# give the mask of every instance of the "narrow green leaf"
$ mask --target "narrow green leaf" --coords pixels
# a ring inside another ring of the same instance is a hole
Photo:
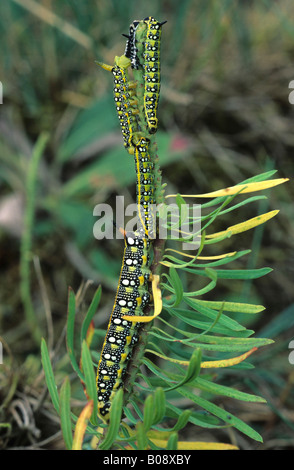
[[[253,202],[257,202],[259,200],[265,200],[268,198],[265,196],[255,196],[247,199],[224,210],[219,213],[219,216],[230,212],[234,210],[238,209],[243,206]]]
[[[208,328],[212,326],[210,321],[203,321],[197,318],[197,315],[191,310],[186,309],[182,309],[176,308],[178,309],[170,309],[171,314],[174,315],[182,320],[187,324],[197,329],[207,331]],[[221,325],[219,321],[213,328],[213,332],[228,336],[232,336],[232,331],[233,329],[228,327],[227,325],[222,324]],[[247,330],[244,328],[241,330],[234,329],[234,333],[235,337],[243,336],[247,336],[254,332],[251,330]],[[214,321],[216,314],[210,317]],[[193,335],[196,336],[195,332]],[[200,333],[198,335],[200,338]]]
[[[201,390],[218,395],[223,395],[235,399],[247,402],[251,402],[266,403],[266,400],[261,397],[236,390],[230,387],[226,386],[213,382],[207,380],[199,377],[195,381],[195,386]]]
[[[206,306],[212,309],[219,310],[223,305],[223,310],[228,312],[252,314],[259,313],[264,310],[265,310],[265,307],[261,305],[247,304],[248,303],[229,302],[225,301],[223,302],[213,301],[209,301],[197,300],[198,303]]]
[[[171,381],[161,370],[152,363],[153,362],[146,358],[143,358],[142,363],[144,363],[151,372],[161,379],[162,379],[163,383],[170,383]]]
[[[173,390],[183,386],[183,385],[188,383],[194,380],[199,374],[201,366],[201,359],[202,355],[201,353],[201,349],[197,348],[192,354],[189,363],[185,377],[179,382],[173,386],[165,390],[165,392]]]
[[[92,301],[86,315],[82,324],[81,333],[81,345],[86,336],[87,332],[91,322],[96,312],[100,302],[102,289],[100,285],[96,291]]]
[[[192,343],[194,341],[198,341],[196,340],[207,333],[204,331],[200,333],[194,332],[191,328],[187,328],[187,330],[184,330],[177,328],[170,322],[165,321],[162,317],[158,317],[159,321],[163,323],[177,332],[181,334],[184,338],[182,342],[186,344]],[[180,318],[185,322],[190,325],[203,330],[207,329],[211,323],[203,322],[197,322],[197,325],[190,323],[191,314],[191,310],[182,309],[176,308],[178,309],[170,309],[169,313],[173,316],[174,315]],[[252,330],[246,330],[241,332],[234,332],[234,336],[237,338],[246,338],[255,332]],[[213,328],[214,334],[218,332],[227,336],[230,336],[232,332],[225,328],[215,325],[214,330]],[[173,342],[174,340],[174,334],[168,335],[167,332],[160,329],[157,330],[164,334],[164,339],[170,337]],[[153,326],[149,334],[156,334],[157,328]],[[189,321],[186,321],[186,315],[188,315]]]
[[[212,268],[225,265],[230,263],[252,252],[250,251],[252,250],[244,250],[240,251],[235,253],[237,254],[228,257],[213,261],[209,260],[201,261],[201,264],[199,259],[197,263],[195,263],[195,267],[200,268]]]
[[[98,424],[97,412],[98,412],[97,400],[96,381],[94,369],[90,352],[85,340],[84,339],[82,346],[82,363],[83,371],[85,378],[85,384],[87,392],[89,399],[93,399],[93,412],[91,418],[91,422],[94,426]]]
[[[43,368],[45,375],[45,379],[51,399],[54,407],[58,414],[59,414],[59,398],[56,385],[53,371],[46,343],[46,341],[42,337],[41,344],[41,359]]]
[[[175,292],[176,298],[176,299],[173,306],[175,307],[175,306],[179,305],[182,300],[183,296],[183,288],[181,280],[176,270],[172,266],[169,270],[170,276],[170,281],[173,288]]]
[[[123,390],[122,388],[117,391],[114,397],[110,412],[110,418],[108,430],[104,440],[100,445],[98,449],[105,450],[110,449],[114,441],[117,437],[120,425],[122,412],[123,402]]]
[[[188,344],[185,340],[181,341],[192,348],[198,347],[204,350],[210,351],[229,352],[240,352],[248,350],[254,347],[259,347],[271,344],[275,341],[267,338],[259,338],[255,337],[249,338],[245,337],[229,336],[224,337],[220,336],[216,336],[204,334],[195,334],[190,331],[186,332],[177,328],[173,327],[174,330],[185,335],[192,342]],[[177,316],[185,322],[185,317],[177,314]],[[169,342],[169,338],[164,338],[165,342]],[[155,336],[153,330],[149,333]],[[191,313],[189,310],[186,314]]]
[[[185,298],[185,303],[190,306],[193,310],[195,310],[214,321],[216,318],[216,314],[215,310],[209,308],[202,304],[196,299]],[[223,314],[218,320],[218,323],[234,331],[241,331],[246,329],[246,328],[236,321]]]
[[[49,134],[43,132],[38,138],[27,166],[26,170],[27,174],[25,186],[26,201],[23,220],[23,226],[20,244],[20,294],[23,305],[26,323],[34,340],[39,346],[42,335],[33,304],[31,288],[31,275],[32,245],[35,214],[36,208],[36,194],[38,178],[38,169],[44,151],[49,138]]]
[[[178,438],[178,434],[175,432],[173,432],[170,436],[167,443],[167,450],[177,450]]]
[[[256,269],[232,270],[216,270],[218,278],[227,279],[239,279],[243,280],[248,279],[256,279],[262,277],[266,275],[272,271],[272,269],[267,267],[263,268]],[[198,268],[183,268],[185,271],[192,272],[201,276],[207,277],[207,273],[197,267]]]
[[[72,433],[71,417],[70,404],[70,399],[71,393],[70,386],[70,382],[68,377],[66,377],[61,387],[60,394],[60,414],[62,434],[65,442],[66,447],[69,451],[72,447],[73,438]]]
[[[148,446],[148,439],[147,437],[145,425],[142,423],[138,422],[137,427],[136,438],[139,451],[140,450],[146,450]]]
[[[143,421],[144,429],[146,433],[151,427],[153,422],[154,406],[154,399],[153,395],[148,395],[145,400],[144,406]]]
[[[178,393],[188,398],[202,408],[212,414],[218,417],[228,424],[234,427],[249,437],[259,442],[262,442],[262,438],[259,433],[254,430],[248,425],[241,420],[230,413],[205,399],[196,395],[189,391],[185,387],[181,387],[183,388],[178,389]]]
[[[197,426],[204,428],[210,429],[214,429],[223,428],[218,418],[212,415],[208,414],[204,414],[201,412],[191,412],[189,419],[188,421]],[[175,406],[170,403],[168,403],[166,411],[167,416],[174,418],[181,415],[183,412],[183,410]],[[189,409],[184,411],[190,411]]]
[[[244,184],[248,183],[261,182],[266,180],[270,178],[275,174],[277,173],[277,170],[271,170],[254,176],[247,179],[240,183],[238,184]]]
[[[191,411],[189,410],[184,410],[180,415],[175,426],[170,430],[173,431],[178,431],[184,428],[189,420],[191,413]]]
[[[182,228],[187,222],[189,214],[189,210],[186,202],[181,196],[180,194],[177,194],[176,199],[176,203],[178,207],[180,216],[179,215],[179,220],[178,227],[180,227]]]
[[[166,403],[165,395],[164,391],[162,387],[159,387],[155,389],[154,400],[155,409],[153,413],[153,420],[152,424],[154,425],[161,422],[165,415]]]
[[[75,295],[72,289],[69,287],[68,300],[68,305],[67,324],[66,341],[68,354],[70,359],[71,364],[73,368],[81,380],[85,383],[85,378],[80,369],[74,354],[74,335],[75,313],[76,315],[75,306]]]

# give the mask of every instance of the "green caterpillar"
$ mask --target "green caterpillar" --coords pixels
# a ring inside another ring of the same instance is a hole
[[[152,17],[148,17],[143,20],[147,25],[146,39],[145,43],[144,60],[144,80],[145,84],[144,101],[145,114],[149,133],[154,134],[157,130],[158,123],[157,112],[160,89],[160,53],[161,31],[161,26],[167,22],[160,23]]]
[[[155,230],[155,211],[154,180],[153,170],[154,166],[153,162],[151,160],[149,152],[149,139],[141,137],[137,143],[128,151],[134,155],[137,180],[136,189],[136,200],[138,208],[140,221],[141,221],[141,230],[143,230],[144,235],[151,239],[154,238]]]
[[[136,87],[136,83],[128,80],[126,72],[127,68],[131,65],[131,60],[125,56],[115,57],[115,65],[113,66],[107,65],[100,62],[95,62],[106,70],[111,71],[114,77],[114,99],[123,137],[124,145],[127,148],[132,145],[132,140],[138,132],[138,125],[136,117],[139,111],[136,107],[137,103],[134,90]]]

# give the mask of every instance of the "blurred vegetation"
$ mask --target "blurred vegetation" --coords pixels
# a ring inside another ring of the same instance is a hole
[[[97,330],[105,330],[118,278],[122,252],[121,242],[116,240],[98,241],[93,238],[93,207],[101,201],[115,206],[115,195],[125,195],[126,203],[133,202],[135,176],[131,162],[122,146],[118,123],[112,99],[112,84],[107,74],[96,68],[95,59],[112,64],[114,56],[123,54],[125,41],[120,34],[127,33],[130,21],[152,15],[161,21],[167,20],[162,37],[162,90],[159,110],[160,126],[157,136],[160,162],[168,192],[202,193],[230,186],[264,171],[278,169],[277,177],[293,177],[293,107],[288,101],[290,81],[294,79],[293,65],[294,47],[293,2],[259,1],[175,0],[140,2],[121,0],[89,2],[46,0],[8,0],[0,5],[1,62],[0,77],[4,91],[3,103],[0,107],[0,242],[1,254],[0,333],[5,363],[0,366],[0,448],[64,448],[59,423],[47,394],[40,362],[40,336],[44,336],[58,366],[60,383],[70,368],[64,354],[64,331],[69,285],[76,291],[80,310],[91,301],[99,283],[104,292],[95,323]],[[257,444],[224,430],[199,432],[198,440],[229,439],[246,449],[294,449],[294,370],[288,359],[288,345],[294,334],[293,264],[293,187],[291,181],[270,191],[268,199],[260,202],[259,212],[280,209],[279,215],[265,225],[243,235],[241,249],[251,248],[251,255],[235,263],[237,267],[273,267],[273,273],[252,283],[220,282],[212,296],[264,305],[268,309],[259,316],[246,320],[259,336],[273,338],[276,343],[255,354],[252,361],[257,368],[237,374],[224,374],[224,384],[236,385],[266,398],[268,405],[239,403],[224,399],[225,407],[253,425],[264,438],[264,444]],[[254,217],[256,208],[247,204],[234,222]],[[228,213],[214,230],[221,230],[233,224]],[[230,250],[230,241],[225,241],[223,251]],[[76,405],[84,397],[77,394]]]

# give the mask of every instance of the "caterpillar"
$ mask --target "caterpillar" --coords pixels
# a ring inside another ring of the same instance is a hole
[[[122,265],[118,287],[115,300],[101,354],[98,365],[96,382],[97,386],[98,402],[98,415],[104,422],[108,423],[111,404],[114,396],[118,389],[122,388],[128,362],[132,354],[133,346],[138,342],[139,336],[139,323],[122,319],[123,315],[141,315],[142,311],[150,301],[150,295],[148,289],[148,283],[151,278],[149,249],[150,247],[150,241],[145,238],[141,238],[140,234],[135,232],[125,234],[125,246]]]
[[[135,232],[125,234],[125,246],[121,271],[116,297],[98,365],[97,376],[98,410],[98,414],[103,421],[108,422],[111,405],[115,393],[123,384],[128,362],[132,354],[133,347],[139,339],[138,331],[140,326],[138,322],[125,321],[122,317],[126,315],[142,315],[143,310],[149,303],[151,299],[148,288],[151,279],[150,262],[151,258],[150,254],[151,242],[146,235],[152,233],[154,221],[152,212],[149,210],[154,202],[153,177],[153,166],[149,153],[149,140],[142,137],[132,146],[135,162],[137,179],[136,192],[137,205],[143,207],[143,219],[142,226]]]
[[[138,126],[136,116],[139,112],[137,108],[136,109],[137,101],[134,91],[136,83],[128,80],[126,73],[126,69],[131,65],[130,59],[124,56],[119,57],[115,57],[115,66],[110,66],[97,61],[96,63],[106,70],[111,71],[114,77],[114,99],[123,137],[124,146],[128,148],[132,145],[132,140],[138,131]]]
[[[131,64],[132,68],[137,70],[140,66],[140,63],[139,58],[137,52],[138,52],[136,46],[136,30],[140,22],[136,20],[130,24],[129,31],[129,35],[124,35],[127,39],[125,50],[125,56],[131,60]]]
[[[144,101],[145,115],[149,132],[149,133],[154,134],[157,130],[158,121],[157,112],[160,88],[160,52],[161,30],[162,25],[167,21],[160,23],[152,17],[148,17],[143,20],[147,25],[146,39],[145,43],[144,60],[144,80],[145,84]]]
[[[148,236],[150,238],[154,238],[155,223],[154,206],[155,202],[154,191],[154,177],[153,173],[154,165],[150,158],[149,149],[149,139],[141,137],[137,143],[136,142],[130,151],[134,156],[137,180],[136,187],[136,200],[138,208],[139,216],[141,223],[141,229],[144,233],[144,236]]]
[[[125,244],[122,264],[117,292],[98,364],[96,380],[98,400],[98,415],[104,422],[108,424],[112,402],[116,392],[123,386],[128,365],[134,346],[139,340],[140,318],[152,298],[149,292],[150,282],[155,280],[151,273],[151,239],[154,234],[154,219],[153,208],[155,203],[154,184],[154,169],[149,152],[149,139],[145,137],[138,131],[139,127],[136,117],[138,112],[134,89],[136,85],[128,80],[126,70],[130,65],[134,68],[139,66],[136,44],[136,30],[140,22],[135,21],[131,25],[124,56],[115,58],[115,63],[114,67],[99,63],[104,69],[112,71],[114,78],[114,97],[123,135],[124,143],[130,154],[134,155],[137,182],[136,187],[136,200],[142,225],[134,232],[125,233]],[[160,24],[150,17],[148,23],[149,38],[146,42],[145,65],[145,79],[149,82],[156,76],[157,84],[151,87],[145,83],[144,102],[144,107],[147,111],[149,132],[154,133],[157,127],[156,111],[159,91],[159,55],[151,49],[156,38],[156,44],[160,39]],[[150,69],[151,65],[156,59],[156,73]],[[157,96],[154,97],[154,86],[157,86]]]

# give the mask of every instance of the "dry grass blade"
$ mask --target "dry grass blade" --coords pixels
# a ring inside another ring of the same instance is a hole
[[[16,3],[21,6],[40,19],[46,23],[56,28],[69,37],[82,46],[87,49],[92,49],[93,44],[91,38],[87,35],[68,22],[64,20],[54,13],[48,9],[33,0],[12,0]]]

